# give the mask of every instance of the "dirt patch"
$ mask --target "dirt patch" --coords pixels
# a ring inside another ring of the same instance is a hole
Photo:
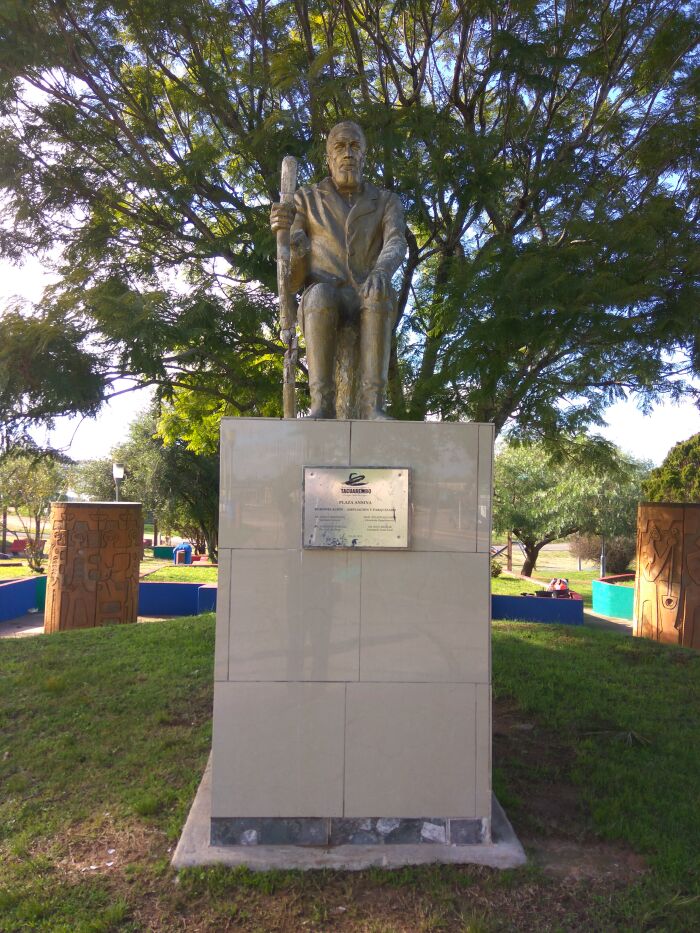
[[[588,816],[577,789],[568,778],[575,759],[572,745],[562,743],[558,736],[542,728],[508,700],[494,701],[493,718],[493,736],[494,764],[507,774],[509,788],[524,804],[520,813],[517,809],[508,816],[517,819],[524,832],[537,835],[554,836],[569,839],[579,839],[590,831]]]
[[[34,850],[34,854],[50,855],[57,870],[66,876],[77,876],[85,874],[114,874],[124,869],[127,865],[146,860],[165,856],[169,850],[166,834],[156,828],[147,827],[136,822],[130,825],[116,825],[110,813],[106,813],[100,824],[77,823],[64,830],[58,838],[53,838]]]
[[[583,880],[554,878],[529,869],[505,874],[491,869],[472,867],[437,866],[403,872],[341,873],[308,873],[272,892],[238,887],[232,873],[230,890],[218,889],[215,901],[206,892],[185,890],[171,901],[169,916],[178,910],[183,919],[183,928],[188,931],[259,930],[295,933],[305,930],[351,933],[427,933],[431,931],[511,931],[539,933],[620,928],[599,912],[596,902],[605,904],[622,885],[612,880]],[[148,917],[148,929],[170,929],[157,912]]]
[[[546,875],[570,881],[613,879],[617,882],[629,882],[647,870],[646,862],[641,856],[624,847],[600,841],[594,833],[590,815],[578,789],[569,778],[576,755],[573,744],[563,744],[557,735],[542,728],[509,700],[499,700],[494,703],[493,718],[494,763],[507,774],[509,787],[523,804],[509,808],[508,814],[530,858]]]
[[[548,876],[576,881],[598,880],[607,878],[619,882],[629,883],[648,870],[647,863],[642,856],[614,845],[600,842],[580,843],[554,839],[531,840],[528,853],[535,863]]]

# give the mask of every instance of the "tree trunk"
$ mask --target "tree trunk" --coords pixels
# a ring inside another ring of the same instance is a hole
[[[35,515],[34,520],[34,531],[33,535],[28,533],[26,551],[28,567],[34,572],[39,574],[42,570],[43,560],[41,536],[41,518]],[[31,524],[26,527],[30,528]]]
[[[153,545],[154,547],[158,546],[158,522],[154,512],[153,517]]]
[[[3,507],[2,514],[2,541],[1,543],[0,552],[5,553],[7,550],[7,509]]]
[[[430,333],[426,338],[422,359],[410,404],[408,416],[410,420],[421,421],[425,420],[429,404],[430,390],[438,359],[439,352],[442,344],[442,339]]]
[[[520,575],[529,577],[534,572],[539,554],[545,542],[534,543],[530,542],[522,542],[525,550],[526,557]]]
[[[507,562],[506,567],[508,572],[512,572],[512,533],[509,531],[507,535],[507,547],[506,556]]]
[[[207,548],[209,559],[212,564],[218,564],[218,532],[216,528],[209,530],[202,528],[207,544]]]
[[[399,420],[406,418],[406,407],[400,375],[396,343],[396,335],[394,334],[392,339],[388,377],[388,394],[391,405],[392,416]]]

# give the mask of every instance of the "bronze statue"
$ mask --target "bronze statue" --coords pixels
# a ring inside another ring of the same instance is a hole
[[[273,232],[291,229],[291,291],[303,290],[297,316],[305,339],[311,401],[310,418],[356,417],[373,420],[390,419],[384,409],[392,329],[396,313],[396,296],[390,281],[407,252],[402,204],[395,193],[377,188],[362,179],[367,144],[360,126],[347,120],[334,126],[327,137],[326,154],[331,177],[296,192],[293,207],[284,203],[272,204],[271,223]]]

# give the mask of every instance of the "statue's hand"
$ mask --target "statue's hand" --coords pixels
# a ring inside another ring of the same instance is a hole
[[[368,277],[362,287],[361,293],[363,298],[370,301],[374,300],[385,299],[390,295],[390,277],[385,271],[373,271]]]
[[[290,245],[295,256],[302,257],[309,253],[310,249],[310,242],[304,230],[296,230],[291,237]]]
[[[281,203],[273,203],[271,207],[270,219],[272,232],[276,234],[278,230],[289,230],[294,220],[295,212],[295,207]]]
[[[289,348],[296,339],[296,326],[291,328],[282,328],[280,331],[280,337],[283,344]]]

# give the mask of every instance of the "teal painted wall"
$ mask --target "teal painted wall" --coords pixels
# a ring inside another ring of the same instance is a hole
[[[594,580],[592,584],[592,607],[594,612],[599,614],[632,621],[633,617],[634,601],[634,588],[607,582],[603,580]]]
[[[47,577],[45,574],[37,578],[36,595],[36,608],[43,612],[45,608]]]

